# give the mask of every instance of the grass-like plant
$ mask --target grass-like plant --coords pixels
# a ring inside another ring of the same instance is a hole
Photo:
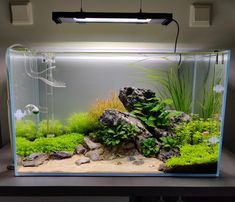
[[[60,136],[64,134],[64,128],[62,124],[59,120],[44,120],[40,122],[38,128],[36,136],[38,138],[43,137],[47,137],[49,135]]]
[[[70,132],[80,133],[87,134],[90,132],[97,130],[100,126],[98,119],[94,119],[90,114],[91,113],[81,112],[79,113],[75,113],[70,116],[67,121],[67,131]]]
[[[203,98],[201,102],[199,102],[199,106],[201,107],[201,111],[202,117],[206,119],[215,117],[215,115],[219,115],[222,107],[222,103],[223,91],[217,91],[214,89],[216,85],[218,85],[222,87],[223,83],[223,69],[217,69],[216,66],[212,69],[212,73],[209,74],[209,71],[204,83],[205,83],[203,91]],[[211,81],[210,78],[210,77],[212,77]]]
[[[148,138],[144,140],[143,141],[141,145],[141,149],[144,156],[149,157],[157,155],[155,154],[158,153],[160,149],[158,145],[157,147],[157,143],[155,138]]]
[[[16,121],[15,122],[15,129],[16,137],[21,137],[26,138],[26,139],[31,141],[35,140],[36,136],[36,125],[33,121],[29,120],[18,120]]]
[[[136,126],[127,124],[123,124],[119,122],[118,122],[111,127],[102,127],[104,128],[100,130],[95,133],[95,138],[96,138],[104,144],[108,146],[112,146],[121,145],[131,141],[135,138],[139,131],[139,130]]]
[[[171,109],[184,112],[186,113],[190,113],[191,111],[192,98],[191,85],[191,81],[190,70],[188,67],[184,67],[183,68],[181,64],[179,64],[175,67],[171,67],[164,70],[156,68],[154,69],[141,68],[145,73],[148,79],[155,85],[159,95],[163,100],[166,99],[170,99],[174,102],[171,105]],[[160,88],[162,87],[163,89]]]
[[[73,153],[77,145],[83,143],[84,137],[82,134],[72,133],[73,134],[68,134],[52,138],[44,138],[44,137],[37,139],[36,140],[32,142],[27,140],[28,139],[17,137],[16,140],[16,149],[17,155],[22,156],[27,156],[33,153],[50,153],[58,151],[65,151]]]
[[[171,100],[167,100],[161,101],[155,97],[153,98],[147,99],[147,101],[145,102],[141,102],[134,104],[134,110],[131,112],[147,126],[151,128],[159,127],[162,128],[169,126],[170,122],[169,116],[169,112],[165,109],[167,105],[171,103]]]
[[[186,144],[180,148],[180,156],[175,156],[167,160],[166,165],[168,168],[172,168],[176,166],[180,166],[195,165],[199,164],[216,163],[218,159],[219,146],[218,145],[211,146],[204,144],[193,145]]]
[[[114,91],[112,91],[109,97],[105,99],[100,99],[98,98],[94,104],[90,107],[89,112],[90,115],[93,119],[98,120],[99,118],[103,113],[106,109],[116,109],[122,112],[126,112],[126,110],[125,108]]]

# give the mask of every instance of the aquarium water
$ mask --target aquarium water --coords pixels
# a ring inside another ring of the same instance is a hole
[[[15,172],[17,176],[23,175],[48,176],[52,175],[97,176],[218,176],[219,173],[228,78],[229,51],[207,52],[160,53],[156,52],[97,52],[93,51],[85,52],[42,52],[16,46],[8,49],[7,56],[9,83],[9,106],[12,142],[14,154]]]

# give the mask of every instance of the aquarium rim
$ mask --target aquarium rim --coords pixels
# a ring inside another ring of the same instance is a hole
[[[19,47],[18,43],[15,47],[15,45],[11,46],[7,49],[14,52],[18,52],[22,51],[23,52],[28,52],[42,54],[49,53],[53,53],[57,54],[62,53],[75,53],[80,54],[78,53],[87,54],[136,54],[150,54],[175,55],[194,55],[199,54],[197,55],[216,54],[227,54],[231,51],[228,49],[224,50],[206,51],[184,51],[175,53],[171,51],[160,51],[152,49],[104,49],[82,49],[80,50],[76,49],[72,49],[66,50],[55,48],[54,52],[53,49],[49,51],[45,50],[40,50],[24,47],[26,46],[20,45]]]

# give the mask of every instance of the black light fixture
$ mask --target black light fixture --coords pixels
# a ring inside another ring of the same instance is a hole
[[[136,13],[132,13],[98,12],[83,12],[82,7],[82,0],[81,1],[81,11],[79,12],[52,12],[52,17],[53,21],[57,24],[68,23],[77,23],[81,24],[92,23],[117,23],[138,24],[156,24],[167,25],[171,23],[171,22],[175,22],[177,26],[177,30],[175,42],[174,51],[176,53],[178,37],[179,35],[179,23],[174,19],[173,18],[173,14],[171,13],[146,13],[142,12],[142,0],[140,0],[140,11]]]
[[[170,13],[144,13],[140,12],[136,13],[122,13],[100,12],[86,12],[80,11],[82,12],[53,12],[52,14],[52,18],[54,22],[58,24],[65,23],[82,23],[80,24],[89,23],[121,23],[142,24],[147,24],[154,23],[158,24],[167,25],[172,22],[174,16]]]

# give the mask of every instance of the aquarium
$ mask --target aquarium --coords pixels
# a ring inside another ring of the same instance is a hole
[[[16,176],[25,175],[47,175],[120,176],[218,176],[219,174],[228,76],[229,51],[169,53],[134,51],[136,52],[118,51],[107,52],[95,51],[68,51],[42,52],[16,46],[8,49],[7,56],[9,79],[9,86],[11,129],[12,142],[14,152],[15,172]]]

